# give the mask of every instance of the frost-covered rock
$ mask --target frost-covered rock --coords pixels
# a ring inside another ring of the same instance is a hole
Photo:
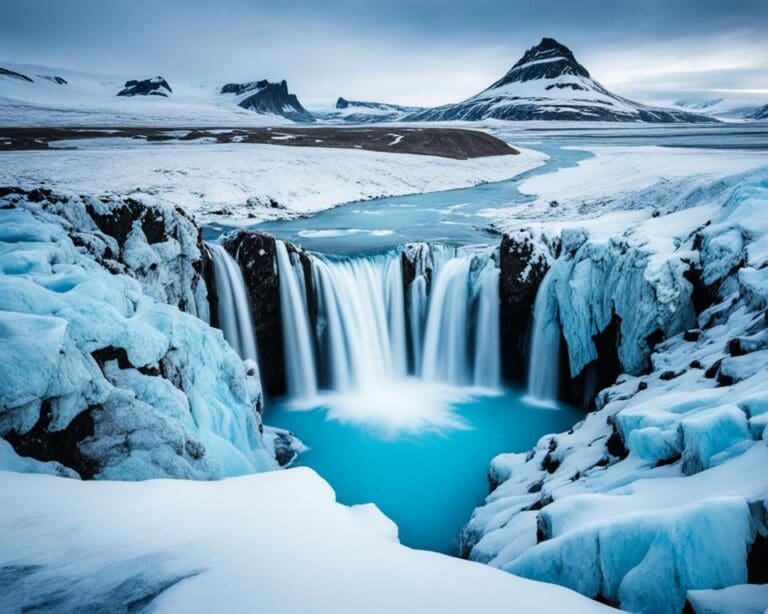
[[[142,201],[125,197],[77,195],[69,193],[54,193],[46,189],[24,190],[17,188],[0,188],[0,207],[10,207],[50,213],[56,216],[54,223],[62,226],[73,243],[111,272],[127,274],[137,279],[145,293],[159,301],[174,305],[206,321],[210,318],[204,270],[208,265],[204,256],[201,230],[181,208],[171,206],[158,199],[146,198]]]
[[[0,212],[0,437],[4,438],[1,467],[79,475],[84,478],[139,479],[158,477],[214,478],[274,468],[276,464],[261,440],[261,388],[257,373],[247,368],[218,332],[196,316],[208,317],[205,288],[200,272],[199,231],[184,214],[159,204],[147,206],[131,200],[112,200],[4,190]],[[16,451],[11,455],[6,442]],[[33,459],[47,465],[33,465]]]
[[[704,589],[728,589],[723,594],[760,594],[756,589],[736,589],[737,585],[765,582],[768,556],[765,502],[768,497],[768,418],[768,353],[766,349],[768,289],[759,276],[768,266],[766,207],[768,203],[768,169],[741,176],[719,206],[674,213],[649,220],[613,240],[600,242],[585,236],[562,236],[563,249],[548,275],[556,275],[558,307],[573,373],[599,359],[600,333],[615,314],[620,320],[613,345],[621,370],[614,384],[596,395],[596,410],[566,433],[544,436],[528,454],[504,454],[493,460],[488,474],[493,488],[484,505],[476,509],[462,533],[462,550],[468,557],[529,578],[555,582],[631,611],[680,612],[687,600],[691,608],[711,595]],[[698,291],[707,300],[693,300]]]

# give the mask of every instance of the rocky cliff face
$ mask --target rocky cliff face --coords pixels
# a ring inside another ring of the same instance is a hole
[[[537,291],[549,267],[549,258],[546,248],[535,241],[529,232],[521,231],[512,235],[504,234],[500,246],[500,325],[502,356],[502,372],[506,380],[521,383],[525,381],[531,320]]]
[[[163,477],[208,479],[272,468],[276,465],[261,440],[261,390],[256,370],[238,358],[219,332],[205,324],[208,314],[199,228],[183,213],[160,203],[147,204],[123,198],[99,198],[37,190],[0,190],[0,361],[0,465],[85,478],[136,479]]]
[[[446,105],[412,114],[406,119],[414,121],[474,120],[488,119],[529,120],[666,122],[714,122],[712,118],[689,112],[647,106],[621,97],[609,91],[592,79],[587,69],[577,61],[570,49],[552,38],[543,38],[539,44],[527,50],[506,75],[478,94],[460,103]]]
[[[276,83],[265,80],[242,83],[229,83],[223,86],[221,92],[223,94],[234,94],[238,97],[238,106],[258,113],[278,115],[297,122],[311,122],[315,119],[300,103],[296,95],[289,93],[286,80]]]
[[[260,366],[263,385],[267,396],[279,396],[286,392],[284,365],[285,360],[280,303],[279,280],[274,237],[265,233],[250,231],[239,231],[225,238],[223,245],[240,265],[249,295],[255,332],[260,355],[263,359]]]

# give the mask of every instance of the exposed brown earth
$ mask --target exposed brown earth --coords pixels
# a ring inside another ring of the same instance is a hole
[[[499,155],[512,155],[520,153],[503,141],[486,133],[472,130],[448,128],[391,127],[335,127],[239,128],[225,129],[219,128],[173,129],[157,128],[0,128],[0,151],[51,149],[50,144],[57,141],[115,137],[142,139],[148,142],[187,142],[210,138],[218,143],[249,143],[356,149],[381,152],[429,155],[458,159],[465,159]],[[78,148],[75,142],[71,147]]]

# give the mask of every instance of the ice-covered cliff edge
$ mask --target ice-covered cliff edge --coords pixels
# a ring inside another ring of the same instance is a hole
[[[85,478],[138,479],[165,477],[210,479],[276,467],[261,438],[261,388],[255,363],[244,363],[226,343],[221,333],[207,325],[208,309],[199,230],[184,213],[160,202],[146,205],[128,199],[59,195],[44,191],[3,190],[0,199],[0,413],[0,467],[54,473]]]
[[[500,455],[492,463],[488,476],[494,489],[466,526],[462,538],[465,555],[519,575],[558,583],[632,611],[680,612],[689,591],[765,582],[768,563],[766,504],[768,493],[766,430],[768,423],[768,226],[768,168],[714,183],[701,193],[711,197],[705,205],[651,217],[615,238],[590,238],[587,231],[562,233],[559,257],[552,263],[554,313],[562,327],[572,374],[596,359],[601,347],[611,350],[623,376],[596,397],[598,410],[568,432],[545,437],[527,454]],[[614,329],[608,340],[600,338],[613,322]]]

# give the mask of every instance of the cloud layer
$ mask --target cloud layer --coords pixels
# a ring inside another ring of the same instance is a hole
[[[442,0],[380,1],[323,0],[312,3],[284,0],[278,3],[255,0],[158,0],[145,6],[126,0],[23,0],[0,0],[0,60],[43,64],[130,76],[158,74],[194,82],[215,83],[233,79],[286,78],[302,99],[330,99],[340,96],[429,105],[458,100],[475,93],[502,75],[519,56],[543,36],[552,36],[569,46],[597,80],[623,94],[652,98],[669,93],[719,89],[759,89],[768,87],[768,2],[737,0],[726,4],[709,0],[574,3],[567,0],[533,1],[485,0],[457,3]]]

